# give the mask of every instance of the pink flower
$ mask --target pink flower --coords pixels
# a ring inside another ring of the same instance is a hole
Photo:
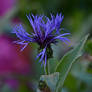
[[[0,0],[0,16],[2,16],[6,14],[14,5],[15,4],[15,0]]]
[[[17,47],[12,43],[13,41],[7,36],[0,36],[0,76],[6,76],[6,78],[9,74],[9,76],[13,74],[30,74],[31,71],[29,71],[33,69],[30,68],[32,64],[31,63],[33,62],[29,62],[30,60],[30,56],[29,58],[30,52],[30,48],[29,47],[23,52],[22,53],[17,50],[19,48],[15,48]],[[18,44],[17,46],[19,47]]]

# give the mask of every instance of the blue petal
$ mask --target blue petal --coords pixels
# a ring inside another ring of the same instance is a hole
[[[56,39],[58,39],[62,41],[68,45],[69,45],[70,40],[68,38],[64,37],[56,37]]]
[[[23,41],[13,41],[13,43],[20,44],[20,45],[24,45],[21,49],[20,51],[22,51],[27,47],[28,43],[26,43]]]
[[[35,29],[35,25],[29,13],[29,16],[28,15],[26,15],[32,27],[33,27],[33,30],[35,33],[36,34],[36,29]],[[32,15],[33,16],[33,15]],[[34,17],[33,17],[34,18]]]
[[[24,29],[21,24],[18,26],[16,25],[14,29],[14,33],[16,33],[17,37],[21,40],[30,41],[31,43],[32,39],[32,37],[31,39],[32,35],[28,34]]]
[[[42,55],[39,61],[39,62],[43,61],[45,55],[46,49],[45,47],[42,52]]]
[[[70,35],[70,33],[66,33],[59,35],[54,38],[56,38],[61,37],[66,35]]]
[[[19,51],[22,51],[27,47],[28,43],[24,43],[24,45],[22,49]]]

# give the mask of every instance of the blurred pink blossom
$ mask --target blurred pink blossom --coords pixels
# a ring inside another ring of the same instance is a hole
[[[31,66],[31,62],[29,62],[30,60],[30,56],[29,58],[30,53],[30,49],[28,48],[23,52],[19,52],[16,47],[12,42],[14,42],[7,36],[0,36],[0,76],[6,76],[14,74],[26,74],[30,73],[32,69],[30,68]]]
[[[14,3],[15,5],[15,0],[0,0],[0,16],[2,16],[6,14],[12,7],[13,9]]]

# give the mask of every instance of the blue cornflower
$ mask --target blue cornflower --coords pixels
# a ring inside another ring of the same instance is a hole
[[[52,57],[53,52],[51,48],[51,43],[55,44],[56,42],[57,44],[57,40],[60,40],[66,43],[70,41],[67,37],[64,36],[69,35],[70,35],[70,33],[66,33],[60,34],[61,29],[60,26],[62,21],[64,17],[65,16],[63,16],[60,14],[62,13],[58,14],[55,16],[54,17],[51,13],[51,19],[43,15],[41,16],[37,16],[39,15],[34,16],[33,14],[29,15],[27,15],[27,17],[33,29],[33,33],[32,31],[30,34],[26,32],[22,25],[20,24],[21,25],[16,25],[14,29],[13,33],[15,33],[20,40],[18,41],[14,41],[18,44],[24,45],[24,47],[20,50],[23,51],[26,46],[31,42],[36,43],[39,45],[39,55],[38,53],[37,58],[41,57],[40,58],[39,62],[42,62],[42,65],[44,62],[46,67],[46,65],[47,59],[51,57]]]

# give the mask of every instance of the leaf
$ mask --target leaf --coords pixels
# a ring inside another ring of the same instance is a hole
[[[55,72],[55,68],[58,63],[58,60],[56,58],[52,58],[48,60],[50,61],[48,62],[50,67],[49,68],[50,74]]]
[[[46,82],[46,86],[49,86],[45,88],[48,88],[50,89],[50,91],[42,91],[45,92],[55,92],[57,81],[58,83],[59,77],[59,73],[57,72],[54,73],[49,75],[43,75],[40,77],[40,81],[42,81]],[[41,92],[38,88],[37,92]]]
[[[78,58],[81,56],[81,53],[83,49],[85,43],[88,37],[88,35],[86,35],[75,48],[67,53],[60,61],[56,68],[56,72],[60,72],[60,75],[59,80],[57,86],[56,92],[60,92],[62,87],[64,83],[64,81],[67,76],[70,69],[72,65],[76,60]]]

